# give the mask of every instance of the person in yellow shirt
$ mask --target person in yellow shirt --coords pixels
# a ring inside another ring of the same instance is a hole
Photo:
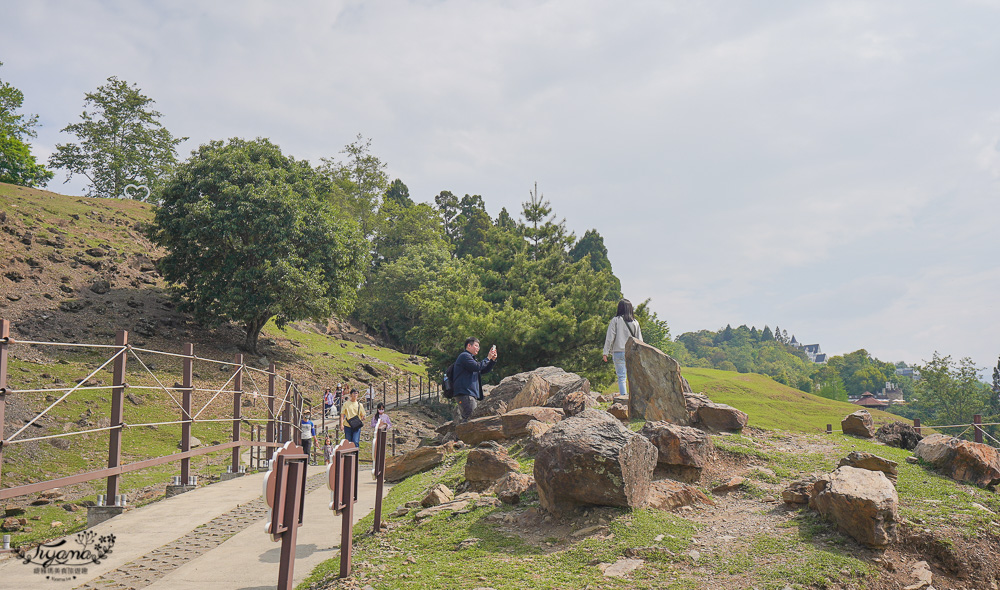
[[[350,396],[349,401],[345,401],[342,406],[340,416],[340,426],[344,431],[344,438],[358,446],[360,445],[360,433],[366,417],[365,407],[358,400],[358,392],[356,388],[350,389]]]

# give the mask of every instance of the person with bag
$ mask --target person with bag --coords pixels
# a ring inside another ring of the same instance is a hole
[[[340,427],[344,430],[344,439],[353,442],[356,446],[360,446],[360,435],[366,415],[365,408],[358,400],[358,391],[355,387],[350,389],[350,399],[343,402],[340,414]]]
[[[639,341],[643,341],[640,327],[633,314],[633,307],[630,301],[624,298],[618,302],[616,315],[610,321],[607,329],[606,338],[603,350],[603,361],[607,363],[609,351],[612,356],[617,377],[620,396],[628,396],[625,358],[625,345],[629,337],[633,337]]]
[[[481,348],[479,338],[471,337],[465,341],[465,349],[458,356],[454,365],[454,380],[453,384],[454,398],[458,403],[461,412],[460,421],[467,422],[470,418],[482,396],[482,385],[481,374],[489,372],[494,367],[497,357],[496,345],[492,346],[485,360],[478,362],[475,358]]]
[[[334,395],[331,390],[327,388],[324,393],[323,399],[324,409],[324,416],[330,417],[332,409],[335,403]]]

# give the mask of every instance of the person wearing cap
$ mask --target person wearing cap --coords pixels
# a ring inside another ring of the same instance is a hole
[[[310,410],[305,410],[302,415],[300,426],[301,440],[304,453],[308,456],[310,455],[312,440],[316,433],[315,425],[311,420],[311,414]]]

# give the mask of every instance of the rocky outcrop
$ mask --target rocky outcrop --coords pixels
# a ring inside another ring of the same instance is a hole
[[[551,407],[562,407],[567,396],[574,393],[582,392],[596,401],[596,397],[592,394],[589,380],[585,378],[580,378],[575,381],[569,383],[560,388],[558,391],[547,399],[544,405]]]
[[[682,425],[689,425],[689,418],[684,399],[684,391],[679,362],[654,347],[630,338],[626,344],[625,356],[628,378],[629,402],[629,414],[635,418],[643,418],[650,421],[666,421]]]
[[[455,427],[455,433],[458,439],[470,445],[477,445],[482,442],[490,440],[507,440],[531,435],[537,431],[537,424],[529,428],[529,423],[533,421],[542,424],[553,424],[559,422],[563,417],[562,409],[543,407],[528,407],[511,411],[501,415],[494,415],[474,419]]]
[[[561,368],[549,366],[539,368],[529,372],[520,373],[506,377],[495,387],[489,390],[488,394],[479,404],[473,414],[473,418],[503,414],[510,410],[517,409],[510,404],[522,391],[533,376],[543,379],[548,385],[549,391],[544,400],[536,405],[542,405],[550,397],[556,394],[565,387],[578,383],[582,379],[579,375],[567,372]],[[589,392],[589,380],[586,387]]]
[[[385,469],[385,481],[399,481],[409,476],[440,464],[448,454],[455,450],[455,443],[448,443],[438,446],[420,447],[404,455],[397,456],[387,459]]]
[[[535,487],[535,481],[532,475],[520,473],[512,472],[505,475],[497,482],[496,491],[496,495],[503,503],[510,504],[518,504],[520,501],[521,494],[528,492]]]
[[[847,416],[841,423],[843,433],[864,438],[873,438],[875,432],[873,420],[871,416],[867,410],[861,409]]]
[[[870,453],[859,451],[853,451],[847,455],[847,457],[841,459],[838,466],[847,466],[874,471],[879,471],[885,474],[890,481],[895,485],[898,474],[897,463]]]
[[[911,425],[896,421],[882,426],[875,432],[875,438],[881,442],[889,446],[910,450],[914,450],[923,437]]]
[[[839,529],[864,544],[875,547],[883,547],[897,540],[898,508],[898,498],[895,487],[882,472],[844,466],[827,475],[821,477],[815,482],[809,505],[825,517],[835,523]]]
[[[683,481],[696,481],[704,467],[709,461],[714,451],[714,446],[709,437],[704,431],[691,427],[677,425],[666,422],[647,422],[638,433],[646,438],[658,449],[657,462],[659,467],[665,467],[671,475],[680,474]]]
[[[923,438],[914,450],[914,454],[933,466],[936,470],[953,479],[984,487],[992,487],[1000,483],[1000,451],[989,445],[967,441],[941,434],[934,434]]]
[[[566,419],[554,426],[541,438],[534,465],[534,475],[542,507],[554,514],[563,514],[579,506],[594,505],[642,508],[647,503],[657,454],[656,448],[644,437],[630,431],[606,412],[591,409]]]
[[[465,473],[466,480],[479,483],[484,482],[493,482],[498,480],[508,473],[518,471],[520,466],[517,461],[510,457],[506,449],[496,441],[488,441],[482,443],[475,448],[469,451],[466,462]]]
[[[659,480],[652,483],[647,507],[663,510],[674,510],[683,506],[689,506],[697,504],[715,505],[715,503],[696,487],[670,480]]]

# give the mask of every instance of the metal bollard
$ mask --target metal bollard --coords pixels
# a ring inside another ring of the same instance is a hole
[[[6,534],[4,535],[3,536],[3,549],[6,550],[10,550],[11,536],[12,535]]]
[[[104,506],[105,504],[105,495],[102,494],[97,496],[97,506]]]

